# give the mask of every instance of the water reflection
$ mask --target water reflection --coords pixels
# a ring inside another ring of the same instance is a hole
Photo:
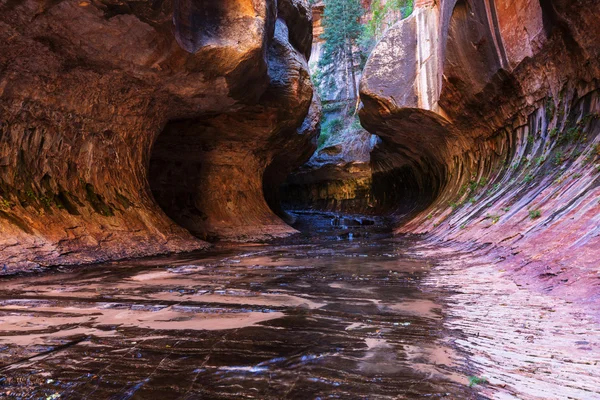
[[[384,221],[307,214],[299,215],[298,224],[305,235],[263,246],[221,247],[211,252],[50,271],[34,276],[4,279],[0,291],[0,345],[2,349],[0,390],[25,398],[44,398],[58,394],[63,398],[327,398],[419,398],[425,396],[466,398],[474,394],[467,385],[464,356],[450,346],[451,335],[443,329],[443,292],[423,291],[419,283],[431,267],[426,262],[406,258],[402,250],[411,244],[390,240]]]

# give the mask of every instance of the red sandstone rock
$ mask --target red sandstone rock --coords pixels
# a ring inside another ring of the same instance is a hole
[[[178,215],[180,223],[202,238],[212,236],[245,239],[285,234],[293,231],[269,210],[263,196],[263,172],[280,153],[303,153],[289,162],[291,168],[308,159],[315,131],[308,129],[297,135],[314,97],[306,66],[312,30],[306,1],[290,0],[279,1],[279,11],[271,0],[252,1],[246,0],[153,2],[75,1],[41,2],[28,0],[5,2],[0,8],[0,260],[9,265],[9,271],[38,264],[78,263],[199,248],[207,245],[168,218],[153,198],[158,197],[167,213],[185,207],[191,214]]]
[[[593,1],[552,1],[468,2],[451,0],[416,9],[413,15],[390,29],[374,51],[365,69],[361,86],[361,121],[366,128],[383,139],[372,156],[377,164],[373,167],[404,185],[407,218],[398,233],[430,233],[433,239],[454,240],[469,248],[486,243],[498,246],[497,253],[518,255],[502,266],[508,270],[514,270],[546,290],[588,294],[579,298],[591,299],[590,277],[596,278],[600,256],[600,227],[596,218],[600,210],[598,185],[600,136],[600,106],[597,80],[600,76],[599,16],[600,5]]]

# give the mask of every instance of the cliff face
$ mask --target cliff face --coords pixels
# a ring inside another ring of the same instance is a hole
[[[2,3],[0,19],[0,259],[10,271],[42,264],[77,263],[200,248],[207,245],[193,236],[245,240],[284,235],[294,232],[270,210],[262,192],[265,185],[277,185],[287,172],[307,160],[314,149],[320,109],[306,68],[311,46],[312,26],[308,3],[303,0],[260,0],[124,2],[103,1],[40,1],[19,0]],[[280,174],[264,173],[276,167]],[[294,157],[284,157],[292,148]]]
[[[562,282],[588,288],[595,277],[600,251],[599,197],[600,157],[600,102],[598,84],[600,69],[599,23],[600,3],[593,1],[541,1],[515,0],[507,2],[442,0],[437,2],[420,2],[413,15],[391,28],[369,58],[361,84],[361,98],[364,106],[360,113],[363,126],[383,139],[373,152],[374,173],[398,183],[406,217],[398,232],[413,233],[429,232],[431,240],[451,240],[468,247],[493,243],[496,255],[511,261],[507,267],[525,276],[541,276],[540,285],[551,287]]]
[[[354,47],[354,73],[350,74],[343,59],[325,66],[318,64],[324,52],[325,28],[323,24],[326,3],[322,1],[314,2],[312,8],[314,37],[310,63],[311,71],[315,79],[323,103],[322,128],[318,150],[308,162],[290,175],[281,190],[281,197],[286,209],[311,209],[351,213],[376,213],[387,212],[394,208],[392,199],[387,198],[385,187],[388,182],[382,182],[378,175],[374,178],[371,166],[371,152],[378,138],[366,131],[359,123],[356,113],[359,102],[353,90],[351,74],[358,82],[362,74],[361,64],[365,55],[384,29],[399,20],[409,12],[409,7],[395,9],[386,7],[386,0],[379,1],[373,8],[370,1],[360,1],[365,12],[360,19],[364,29],[375,17],[375,13],[379,15],[375,31],[363,36]]]

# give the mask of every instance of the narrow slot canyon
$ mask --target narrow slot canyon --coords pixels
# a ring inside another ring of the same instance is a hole
[[[0,399],[320,399],[600,399],[600,3],[595,0],[161,0],[150,2],[98,0],[13,0],[0,5]]]

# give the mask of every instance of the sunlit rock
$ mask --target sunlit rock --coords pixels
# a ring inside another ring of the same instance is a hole
[[[600,257],[599,226],[593,221],[600,210],[597,187],[600,134],[600,108],[597,79],[600,75],[600,48],[597,44],[599,6],[598,2],[543,1],[473,2],[452,1],[424,2],[413,14],[390,29],[373,52],[366,66],[361,84],[361,121],[368,130],[382,138],[372,155],[375,164],[390,180],[403,182],[401,200],[406,204],[403,223],[397,232],[416,233],[431,232],[435,238],[465,243],[484,242],[519,250],[519,257],[507,269],[529,264],[527,275],[536,276],[546,266],[567,266],[573,275],[593,273],[595,260]]]
[[[269,209],[263,195],[263,172],[281,152],[299,154],[285,166],[292,169],[309,158],[316,129],[314,124],[298,135],[314,96],[306,65],[312,36],[307,1],[225,1],[123,2],[23,1],[6,2],[0,8],[0,192],[0,253],[11,271],[40,264],[77,263],[201,248],[207,245],[194,237],[249,240],[294,232]]]

